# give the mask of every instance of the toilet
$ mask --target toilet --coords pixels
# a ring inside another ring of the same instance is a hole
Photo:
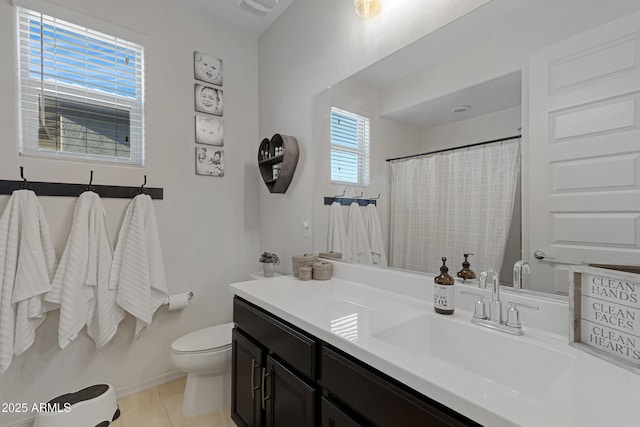
[[[171,359],[174,366],[187,374],[187,377],[182,406],[183,413],[189,417],[195,417],[209,413],[230,405],[231,389],[231,371],[232,335],[233,323],[227,323],[196,330],[177,339],[171,344]]]

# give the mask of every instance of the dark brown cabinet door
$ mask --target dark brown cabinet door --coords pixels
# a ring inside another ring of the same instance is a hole
[[[315,427],[315,398],[316,390],[298,377],[277,361],[270,356],[267,356],[265,374],[264,400],[266,412],[266,427]]]
[[[231,417],[238,427],[261,427],[262,421],[261,392],[260,387],[264,356],[263,350],[252,342],[236,329],[234,329],[232,335],[232,388]]]
[[[322,427],[363,427],[363,425],[357,422],[326,399],[322,397]]]

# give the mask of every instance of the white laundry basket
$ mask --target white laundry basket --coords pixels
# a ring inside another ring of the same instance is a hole
[[[34,421],[34,427],[105,427],[120,416],[120,412],[113,388],[110,384],[97,384],[73,393],[64,394],[49,401],[37,414]]]

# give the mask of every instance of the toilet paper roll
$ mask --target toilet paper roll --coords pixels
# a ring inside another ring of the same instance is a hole
[[[184,308],[188,305],[189,301],[189,297],[188,293],[182,293],[176,294],[169,295],[168,300],[168,310],[170,311],[179,310]]]

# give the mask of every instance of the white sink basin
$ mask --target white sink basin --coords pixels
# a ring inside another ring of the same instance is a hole
[[[437,315],[424,315],[412,320],[374,334],[373,337],[417,356],[424,356],[427,364],[429,357],[434,357],[485,378],[490,381],[507,387],[515,392],[524,394],[534,398],[541,398],[560,375],[574,360],[573,356],[533,343],[526,337],[517,337],[483,328],[470,322],[467,324]]]

